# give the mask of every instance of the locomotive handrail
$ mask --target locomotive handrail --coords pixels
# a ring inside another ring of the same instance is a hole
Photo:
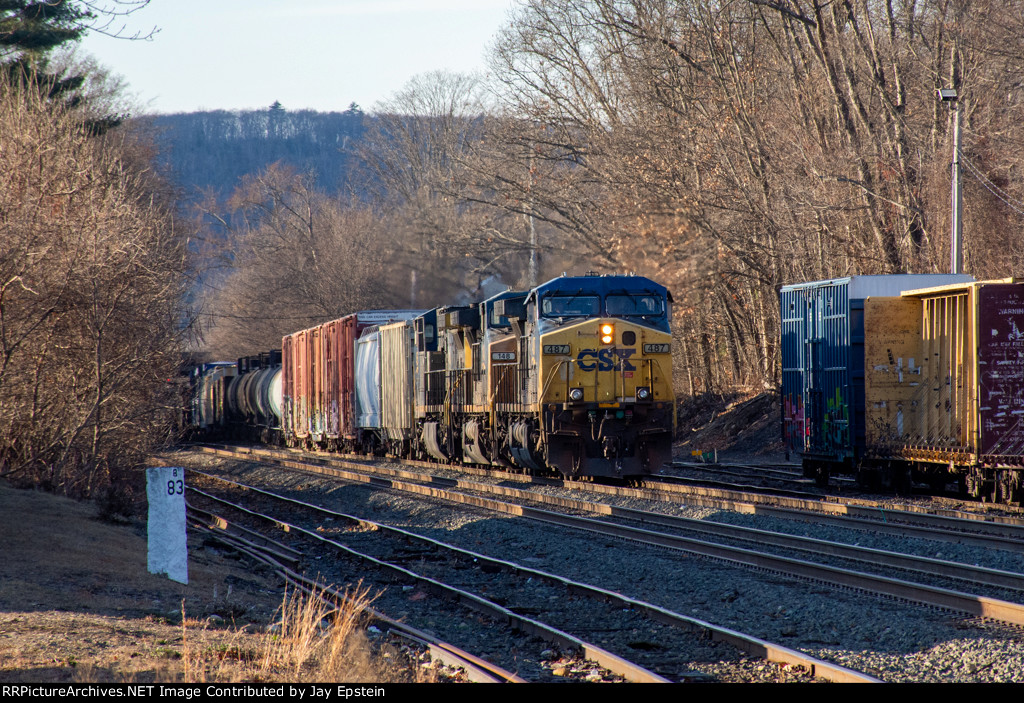
[[[560,359],[552,368],[549,373],[547,378],[542,385],[538,393],[537,403],[541,404],[549,389],[554,375],[566,364],[578,363],[578,360],[568,359]],[[566,400],[568,400],[569,375],[568,371],[565,375],[566,379],[565,387],[566,391]]]

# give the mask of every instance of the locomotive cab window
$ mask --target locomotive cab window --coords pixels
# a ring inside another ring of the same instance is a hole
[[[653,295],[624,295],[618,294],[606,296],[606,311],[609,316],[642,316],[646,317],[661,316],[665,310],[665,306],[663,298]]]
[[[599,297],[595,295],[553,295],[545,296],[541,302],[541,313],[543,317],[555,318],[562,317],[592,317],[600,314],[601,302]]]
[[[511,328],[511,324],[507,317],[498,315],[496,308],[491,305],[489,317],[489,327],[502,329]]]
[[[417,349],[422,352],[425,351],[432,351],[436,349],[434,345],[435,339],[435,330],[434,325],[422,319],[415,320],[417,343]]]

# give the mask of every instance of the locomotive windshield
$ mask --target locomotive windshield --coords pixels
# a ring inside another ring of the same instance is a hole
[[[560,317],[588,317],[599,316],[601,309],[601,298],[596,295],[584,295],[550,295],[543,298],[541,308],[541,314],[545,317],[555,318]]]
[[[665,312],[664,300],[661,296],[640,294],[629,295],[624,293],[606,296],[606,309],[607,315],[620,317],[635,316],[647,317],[654,316],[659,316]]]

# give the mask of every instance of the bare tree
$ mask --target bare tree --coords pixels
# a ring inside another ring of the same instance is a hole
[[[221,356],[234,357],[280,347],[282,335],[365,308],[389,307],[401,301],[388,284],[384,262],[391,254],[391,240],[380,218],[354,203],[341,202],[316,191],[311,174],[300,174],[275,164],[263,172],[246,178],[230,200],[231,214],[216,216],[229,229],[225,242],[230,248],[232,271],[206,303],[204,311],[214,323],[207,336],[208,348]]]
[[[1004,217],[1013,199],[1008,163],[988,168],[997,153],[1016,163],[1020,103],[1020,3],[932,1],[891,3],[744,0],[725,4],[710,0],[534,0],[523,4],[497,43],[493,67],[506,116],[492,135],[492,147],[504,153],[503,168],[491,170],[491,203],[517,211],[526,207],[552,224],[606,267],[642,270],[665,280],[676,292],[679,338],[688,389],[709,390],[774,382],[778,332],[777,287],[787,282],[859,273],[943,270],[949,238],[941,226],[949,200],[940,196],[950,160],[939,155],[949,121],[933,95],[937,86],[959,87],[979,172],[1010,187],[1004,206],[989,198],[967,215],[987,223],[968,255],[969,269],[981,273],[990,266],[983,239],[1004,241],[1012,227],[992,227],[995,212]]]
[[[183,241],[173,232],[170,213],[146,187],[153,182],[120,157],[123,147],[112,134],[103,140],[89,138],[76,118],[42,98],[38,92],[0,83],[0,115],[6,133],[0,151],[0,338],[0,472],[20,480],[43,484],[73,495],[92,495],[121,481],[125,474],[155,443],[166,439],[178,411],[179,399],[172,383],[180,360],[178,343],[190,323],[182,307],[187,258]]]
[[[376,112],[360,153],[377,209],[387,214],[402,242],[400,264],[408,268],[414,305],[451,299],[456,293],[473,289],[481,279],[494,275],[513,282],[525,270],[531,248],[529,222],[505,209],[493,207],[486,192],[487,184],[480,182],[481,162],[496,156],[483,141],[491,120],[482,86],[475,77],[435,71],[414,78],[392,98],[374,107]],[[432,291],[425,283],[432,280]]]

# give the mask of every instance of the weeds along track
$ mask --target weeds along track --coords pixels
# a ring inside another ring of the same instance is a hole
[[[310,642],[320,640],[336,651],[343,651],[344,643],[337,644],[338,636],[324,637],[321,626],[323,619],[330,620],[335,628],[342,627],[341,640],[365,620],[386,628],[388,637],[400,640],[429,654],[429,658],[459,672],[459,678],[478,683],[527,683],[525,679],[425,632],[393,619],[370,607],[375,598],[362,583],[340,590],[325,584],[319,578],[310,578],[297,570],[304,554],[260,532],[228,521],[221,515],[189,505],[189,513],[193,521],[193,527],[214,540],[273,568],[282,579],[293,588],[292,605],[282,612],[282,622],[290,619],[291,638]],[[230,503],[218,499],[213,502],[231,507]],[[295,592],[303,594],[296,599]]]

